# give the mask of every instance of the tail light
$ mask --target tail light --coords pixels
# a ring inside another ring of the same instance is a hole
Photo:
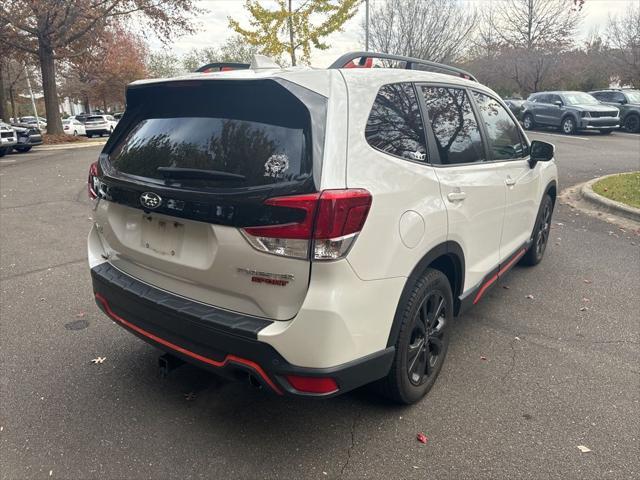
[[[88,180],[88,195],[91,200],[97,198],[96,187],[96,181],[97,183],[99,173],[98,168],[98,162],[95,162],[90,165],[89,169]]]
[[[372,202],[371,193],[362,189],[347,189],[343,190],[326,190],[320,193],[272,198],[265,201],[265,205],[300,210],[305,213],[300,222],[285,224],[243,228],[244,236],[254,248],[273,254],[298,258],[307,258],[311,255],[311,260],[336,260],[346,255],[358,234],[362,230]]]

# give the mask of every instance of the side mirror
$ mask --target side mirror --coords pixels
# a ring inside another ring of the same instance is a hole
[[[554,102],[555,105],[559,107],[562,107],[563,106],[563,102],[559,100],[558,100]]]
[[[530,147],[530,165],[532,169],[537,162],[544,162],[552,160],[554,158],[555,150],[555,146],[552,144],[547,142],[536,140],[532,140]]]
[[[627,102],[627,100],[625,99],[620,99],[618,103],[622,105],[625,105]]]

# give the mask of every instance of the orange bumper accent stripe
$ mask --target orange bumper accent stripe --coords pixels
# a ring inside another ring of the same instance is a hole
[[[283,394],[281,390],[273,382],[259,364],[247,359],[242,358],[235,355],[229,354],[221,361],[214,360],[191,351],[155,335],[129,322],[112,311],[106,299],[96,292],[95,297],[102,305],[110,318],[120,324],[150,339],[167,347],[197,360],[215,367],[221,368],[225,366],[230,362],[244,365],[250,368],[262,378],[270,387],[275,392],[279,395]]]

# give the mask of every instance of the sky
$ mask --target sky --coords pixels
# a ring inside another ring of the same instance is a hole
[[[239,21],[242,26],[249,27],[248,16],[244,7],[244,0],[197,0],[197,4],[206,12],[195,20],[200,30],[194,35],[184,36],[174,40],[169,49],[178,54],[183,54],[194,48],[217,47],[235,33],[229,29],[227,17],[231,17]],[[327,41],[331,48],[324,51],[314,50],[311,59],[311,65],[318,67],[325,67],[331,64],[338,57],[348,51],[364,49],[364,42],[361,30],[365,10],[363,5],[356,16],[344,25],[343,31],[332,34]],[[625,12],[628,7],[634,3],[640,5],[640,0],[586,0],[583,10],[584,14],[584,19],[580,28],[580,38],[586,38],[593,29],[604,30],[609,15],[615,15]],[[502,0],[459,0],[479,8],[487,7],[490,2],[497,2]],[[152,50],[168,50],[160,42],[152,39],[151,45]],[[274,0],[261,0],[266,6],[275,5]],[[385,0],[370,0],[372,6],[378,5]]]

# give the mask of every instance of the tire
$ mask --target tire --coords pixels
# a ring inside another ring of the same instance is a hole
[[[420,400],[431,388],[435,382],[444,362],[449,344],[449,330],[453,317],[453,299],[451,287],[447,278],[442,272],[429,268],[415,284],[410,294],[399,306],[402,317],[398,336],[395,346],[395,357],[389,373],[375,385],[381,394],[393,401],[402,404],[411,404]]]
[[[74,137],[78,135],[78,134],[77,130],[74,130],[73,135]]]
[[[575,119],[571,116],[567,116],[562,120],[561,125],[561,129],[563,133],[568,135],[572,135],[576,133],[576,124]]]
[[[16,151],[20,152],[21,153],[26,153],[28,152],[33,148],[30,146],[26,147],[14,147]]]
[[[535,122],[533,116],[530,114],[525,114],[523,117],[523,126],[525,130],[531,130],[535,128]]]
[[[535,266],[542,260],[549,240],[552,214],[554,205],[552,199],[549,194],[545,194],[542,200],[531,237],[532,243],[525,255],[523,257],[520,263],[527,266]]]
[[[87,138],[93,138],[93,134],[86,134]]]
[[[612,133],[612,129],[604,129],[599,131],[601,135],[608,135]]]
[[[9,149],[5,148],[0,148],[0,157],[3,157],[8,153]]]
[[[633,133],[640,133],[640,115],[633,114],[629,114],[624,121],[624,126],[626,131]]]

